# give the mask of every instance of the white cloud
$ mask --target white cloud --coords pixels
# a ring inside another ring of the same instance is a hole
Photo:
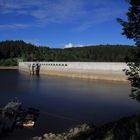
[[[65,45],[64,48],[70,48],[74,47],[72,43],[69,43]]]
[[[83,47],[85,45],[75,44],[75,45],[71,43],[69,43],[65,45],[64,48],[68,48],[79,47]]]
[[[79,44],[74,47],[84,47],[84,45],[81,45]]]

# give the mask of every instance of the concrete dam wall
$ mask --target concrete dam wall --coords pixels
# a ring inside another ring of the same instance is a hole
[[[123,69],[128,69],[127,65],[125,63],[111,62],[19,62],[19,70],[27,72],[32,73],[32,66],[37,64],[40,68],[40,74],[53,75],[60,76],[64,76],[76,78],[97,79],[104,80],[127,81],[127,78],[124,72],[123,73]]]

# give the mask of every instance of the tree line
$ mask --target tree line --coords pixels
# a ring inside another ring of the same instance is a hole
[[[25,42],[21,40],[17,40],[19,41],[1,41],[0,44],[0,65],[17,65],[17,61],[18,59],[22,59],[24,61],[80,61],[87,62],[85,61],[92,62],[125,62],[125,58],[130,57],[132,52],[135,50],[135,47],[127,45],[105,45],[87,46],[83,47],[67,48],[64,49],[60,48],[50,48],[47,46],[38,46],[28,43]]]

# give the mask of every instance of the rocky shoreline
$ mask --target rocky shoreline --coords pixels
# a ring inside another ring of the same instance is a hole
[[[69,130],[68,132],[59,134],[49,133],[45,133],[43,136],[39,137],[34,137],[33,140],[140,140],[140,114],[136,114],[134,115],[129,117],[125,117],[121,119],[120,120],[105,124],[101,126],[90,126],[86,124],[80,125],[76,127]]]
[[[71,139],[75,136],[76,136],[81,133],[83,133],[90,130],[91,129],[89,125],[85,124],[81,124],[83,125],[80,125],[74,128],[71,128],[68,132],[60,134],[48,133],[46,133],[42,136],[44,137],[34,137],[33,140],[67,140]]]

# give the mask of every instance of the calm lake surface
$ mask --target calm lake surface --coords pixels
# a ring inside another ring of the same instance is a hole
[[[46,132],[61,132],[65,131],[69,128],[84,123],[90,123],[98,125],[121,118],[121,117],[131,115],[131,114],[140,112],[140,104],[136,101],[129,98],[130,91],[130,87],[128,83],[99,81],[75,79],[66,78],[62,77],[49,76],[43,75],[39,77],[33,76],[28,75],[30,74],[18,72],[18,70],[0,70],[0,106],[3,106],[16,97],[22,101],[24,107],[32,107],[40,109],[40,115],[38,119],[34,128],[28,129],[16,129],[6,137],[0,138],[0,140],[30,140],[34,136],[40,136]]]

